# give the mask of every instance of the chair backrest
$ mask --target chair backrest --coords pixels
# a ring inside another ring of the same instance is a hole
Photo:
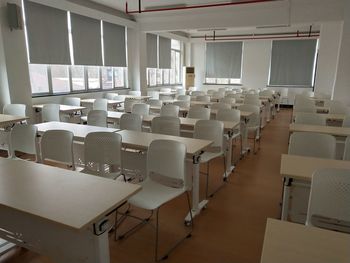
[[[223,142],[224,126],[223,122],[216,120],[198,120],[195,125],[194,130],[194,138],[208,140],[213,141],[212,148],[219,148],[222,152],[223,146]]]
[[[319,125],[326,125],[326,119],[322,114],[312,113],[308,113],[300,112],[296,114],[295,119],[295,123],[300,124]]]
[[[254,95],[254,98],[252,95],[251,97],[247,95],[249,95],[248,93],[244,99],[244,104],[256,105],[257,106],[261,104],[260,99],[259,101],[259,97]]]
[[[191,92],[191,96],[201,96],[205,95],[205,92],[203,91],[199,91],[195,90]]]
[[[110,177],[114,179],[118,176],[110,176],[107,174],[112,174],[118,172],[117,169],[122,170],[122,160],[121,155],[122,141],[122,137],[119,133],[105,132],[92,132],[87,135],[84,142],[84,148],[85,172],[90,170],[94,174],[105,177]]]
[[[216,99],[220,99],[224,97],[225,95],[225,91],[215,91],[212,95],[212,97]]]
[[[190,101],[191,100],[191,96],[187,95],[179,95],[177,98],[177,100],[182,101]]]
[[[306,225],[318,226],[318,224],[314,224],[313,220],[313,216],[317,216],[330,219],[337,220],[350,223],[350,211],[349,207],[350,201],[350,169],[334,169],[328,168],[315,171],[312,177],[310,194],[309,199],[306,222]],[[320,226],[321,227],[331,229],[337,229],[341,231],[341,229],[331,223],[332,224]],[[350,227],[347,227],[347,231],[349,234]]]
[[[42,161],[48,160],[55,161],[61,163],[70,165],[75,169],[73,150],[73,139],[74,135],[71,131],[63,130],[48,130],[42,135],[41,142],[41,157]]]
[[[265,96],[272,97],[273,93],[273,91],[268,89],[266,89],[264,90],[259,92],[260,97],[261,96]]]
[[[109,100],[113,100],[115,96],[118,96],[118,93],[106,93],[105,96],[106,99]]]
[[[179,109],[180,107],[176,105],[170,104],[166,104],[168,105],[163,105],[161,108],[160,112],[160,116],[167,116],[178,117],[179,113]]]
[[[124,112],[131,113],[132,111],[132,109],[133,105],[139,103],[139,101],[131,98],[126,98],[124,102]]]
[[[132,90],[134,91],[129,91],[128,94],[130,95],[137,96],[141,96],[141,91],[136,91]]]
[[[169,93],[171,92],[171,88],[160,88],[160,92]]]
[[[149,99],[147,102],[147,104],[151,105],[149,106],[154,106],[161,107],[163,104],[162,100],[156,99]]]
[[[196,101],[209,102],[210,102],[211,99],[210,96],[206,95],[199,95],[196,97]]]
[[[89,125],[103,127],[107,127],[107,111],[101,110],[92,110],[88,112],[87,119],[87,124]]]
[[[207,91],[207,95],[212,95],[217,91],[210,89],[208,90]]]
[[[238,110],[243,111],[250,112],[254,113],[250,116],[249,121],[247,124],[247,127],[259,127],[260,125],[260,107],[255,105],[245,104],[238,106]]]
[[[225,97],[228,95],[232,95],[236,94],[236,91],[232,90],[229,90],[225,91]]]
[[[36,146],[37,127],[33,125],[23,124],[16,124],[12,129],[10,135],[10,140],[9,149],[10,157],[15,157],[15,151],[18,151],[29,154],[37,155]]]
[[[288,154],[290,154],[313,157],[332,159],[335,159],[336,140],[334,136],[326,134],[315,133],[309,132],[294,132],[290,137]]]
[[[209,120],[210,118],[211,110],[208,108],[206,108],[198,106],[191,106],[188,113],[188,118],[200,119],[205,120]]]
[[[147,96],[151,96],[153,98],[151,99],[159,100],[159,91],[147,91]]]
[[[240,110],[234,109],[219,109],[216,115],[216,119],[220,121],[227,121],[236,122],[240,122]]]
[[[26,105],[24,104],[5,104],[3,108],[3,114],[6,114],[16,116],[25,117],[26,115]]]
[[[190,101],[174,101],[173,104],[179,106],[181,108],[189,108],[190,106]]]
[[[62,105],[76,106],[80,106],[81,104],[81,99],[78,97],[64,97],[62,103],[64,104]]]
[[[177,117],[165,116],[162,116],[158,117],[154,117],[152,121],[151,127],[152,133],[156,133],[163,134],[167,135],[180,136],[180,119]]]
[[[350,161],[350,137],[347,137],[345,141],[344,149],[343,160],[345,160]]]
[[[350,108],[345,105],[340,101],[331,101],[330,104],[329,113],[332,114],[346,114],[346,115],[350,114]]]
[[[132,105],[132,109],[131,113],[138,114],[143,116],[145,115],[149,115],[150,113],[150,106],[149,104],[141,103],[136,103]]]
[[[59,123],[60,119],[60,105],[58,104],[46,104],[43,106],[42,113],[42,120],[43,122],[58,121]]]
[[[142,116],[138,114],[129,113],[125,113],[121,116],[119,126],[120,124],[120,129],[125,130],[131,130],[138,131],[142,131]]]
[[[177,141],[169,140],[153,140],[150,145],[147,152],[147,174],[148,176],[146,180],[154,180],[159,183],[163,184],[165,178],[171,181],[172,185],[166,185],[178,188],[187,189],[186,170],[186,146],[182,143]]]
[[[236,102],[236,99],[234,98],[229,97],[225,97],[219,100],[221,101],[218,102],[229,104],[230,106]]]
[[[93,110],[102,110],[107,111],[108,104],[108,100],[104,98],[99,98],[95,99],[95,100],[93,104]]]
[[[211,105],[211,109],[230,109],[231,107],[231,105],[226,103],[220,102],[218,103],[214,103]]]

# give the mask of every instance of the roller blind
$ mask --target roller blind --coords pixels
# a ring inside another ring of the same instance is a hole
[[[206,78],[241,78],[242,51],[242,42],[222,42],[218,43],[207,43],[206,50]]]
[[[170,69],[171,67],[171,39],[166,38],[162,37],[159,37],[159,68],[164,69]]]
[[[80,15],[71,13],[71,19],[72,37],[73,43],[74,61],[75,65],[85,65],[102,66],[102,59],[101,36],[101,24],[100,20],[95,19]]]
[[[104,62],[105,66],[126,67],[126,52],[125,31],[125,27],[103,21],[103,32],[104,54]]]
[[[312,86],[313,80],[314,65],[317,40],[315,39],[309,39],[305,40],[274,40],[272,44],[271,64],[269,85],[273,85],[307,86]]]
[[[157,49],[158,51],[157,39],[157,35],[147,33],[149,34],[146,35],[147,51],[147,67],[150,68],[157,68],[158,66],[158,54]]]
[[[26,22],[28,40],[29,56],[30,63],[41,64],[71,64],[69,48],[67,12],[65,11],[39,4],[25,0],[24,3]]]

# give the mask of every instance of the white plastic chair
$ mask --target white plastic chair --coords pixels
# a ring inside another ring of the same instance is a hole
[[[345,141],[344,149],[343,160],[345,160],[350,161],[350,137],[347,137]]]
[[[249,94],[247,94],[244,99],[244,104],[247,104],[259,106],[261,105],[261,103],[259,99],[259,96],[254,94],[255,95]]]
[[[150,113],[150,106],[149,104],[141,103],[136,103],[132,105],[132,109],[131,113],[138,114],[143,116],[145,115],[149,115]]]
[[[124,112],[129,113],[133,112],[132,111],[132,109],[133,105],[139,103],[139,101],[131,98],[126,98],[124,102]]]
[[[8,156],[11,158],[16,158],[16,151],[22,152],[28,154],[35,155],[35,160],[37,160],[36,138],[37,134],[37,127],[34,125],[20,124],[16,124],[12,129],[10,134],[10,138],[9,151]]]
[[[11,115],[16,116],[25,117],[26,115],[26,105],[24,104],[5,104],[3,108],[3,114]]]
[[[313,157],[332,159],[335,159],[336,147],[336,140],[334,136],[326,134],[315,133],[309,132],[294,132],[290,137],[288,154],[290,154]]]
[[[125,130],[142,131],[142,116],[138,114],[126,113],[121,116],[119,125],[120,127],[120,129]]]
[[[181,108],[189,108],[190,106],[190,101],[175,101],[174,100],[173,105],[176,105],[180,107]]]
[[[194,129],[194,133],[193,138],[200,139],[209,140],[213,142],[210,147],[210,148],[205,151],[201,156],[200,161],[202,163],[207,163],[206,184],[206,197],[212,196],[219,188],[210,194],[209,193],[209,167],[210,161],[218,157],[223,157],[224,170],[226,176],[226,160],[223,147],[224,126],[223,122],[216,120],[198,120],[195,125]]]
[[[327,169],[317,170],[312,177],[310,194],[306,220],[306,225],[318,227],[350,233],[350,211],[349,207],[350,201],[350,169],[333,169],[329,168]]]
[[[180,136],[180,120],[178,117],[164,116],[159,116],[161,117],[157,117],[153,118],[151,126],[152,133],[156,133],[175,136]]]
[[[167,116],[178,117],[179,115],[179,111],[180,107],[176,105],[170,104],[166,104],[168,105],[163,105],[161,108],[160,112],[160,116]]]
[[[112,179],[116,179],[118,177],[122,174],[122,162],[121,153],[122,141],[122,137],[119,133],[105,132],[92,132],[87,135],[84,142],[84,156],[85,164],[84,169],[80,172],[95,175]]]
[[[220,103],[225,103],[230,105],[230,106],[236,102],[236,99],[234,98],[229,97],[225,97],[219,100]]]
[[[62,103],[63,105],[76,106],[80,106],[81,104],[81,99],[78,97],[64,97]]]
[[[342,127],[350,127],[350,116],[346,116],[343,120]]]
[[[114,100],[114,97],[119,95],[117,94],[119,93],[106,93],[105,96],[106,99],[109,100]]]
[[[151,106],[161,107],[163,104],[162,100],[156,99],[150,99],[147,101],[147,105],[148,104]]]
[[[217,91],[215,90],[210,89],[208,90],[207,91],[207,95],[211,96]]]
[[[224,98],[225,94],[225,91],[221,92],[223,91],[215,91],[212,95],[212,99],[220,100],[220,99]]]
[[[206,108],[198,106],[194,106],[190,107],[187,117],[190,118],[206,120],[209,120],[210,118],[210,114],[211,112],[209,108]]]
[[[346,106],[340,101],[331,101],[330,104],[329,113],[332,114],[342,114],[349,115],[350,113],[350,108]]]
[[[129,91],[128,95],[129,94],[130,95],[137,96],[141,96],[141,91]]]
[[[223,109],[231,109],[231,105],[226,103],[220,102],[216,103],[213,103],[210,108],[214,110]]]
[[[195,91],[197,90],[191,92],[191,96],[204,96],[205,94],[205,92],[203,91]]]
[[[87,119],[87,124],[93,126],[103,127],[107,127],[107,112],[103,110],[92,110],[88,112]]]
[[[199,95],[196,97],[196,101],[206,102],[210,102],[211,99],[210,96],[206,95]]]
[[[43,106],[42,113],[42,122],[46,122],[55,121],[60,122],[60,105],[58,104],[46,104]]]
[[[171,88],[160,88],[160,92],[169,93],[171,92]]]
[[[159,100],[159,91],[147,91],[147,96],[151,96],[152,98],[151,99]]]
[[[107,111],[108,105],[108,100],[104,98],[99,98],[95,99],[95,100],[93,104],[93,110],[100,110]]]
[[[191,100],[191,96],[187,95],[179,95],[177,98],[177,100],[182,101],[190,101]]]
[[[75,165],[73,151],[73,139],[74,135],[71,131],[61,130],[48,130],[42,135],[41,142],[41,160],[43,163],[47,160],[53,161],[58,163],[65,164],[71,167],[75,171]]]
[[[326,124],[326,119],[322,114],[312,113],[308,113],[300,112],[296,114],[295,119],[295,123],[298,124],[318,125],[322,125],[325,126]]]
[[[155,140],[149,146],[147,154],[147,178],[141,183],[142,187],[142,190],[134,195],[129,199],[129,203],[134,206],[151,211],[152,213],[149,217],[144,219],[138,218],[142,222],[120,236],[117,232],[118,227],[118,223],[116,223],[116,239],[122,238],[132,232],[141,225],[148,223],[155,210],[156,214],[155,230],[156,234],[155,257],[155,261],[167,258],[168,254],[182,242],[182,241],[191,236],[192,228],[192,217],[191,218],[191,230],[185,237],[180,239],[175,245],[162,256],[158,256],[159,236],[159,209],[166,203],[185,193],[187,197],[187,203],[190,215],[192,216],[189,198],[188,188],[187,184],[185,163],[186,155],[186,149],[185,145],[177,141],[165,140]],[[132,216],[134,218],[138,217]]]

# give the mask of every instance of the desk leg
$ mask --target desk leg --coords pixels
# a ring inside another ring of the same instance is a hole
[[[192,179],[193,177],[192,190],[192,209],[191,213],[193,218],[198,215],[199,215],[200,211],[207,205],[208,201],[208,200],[205,199],[200,202],[199,201],[199,180],[200,172],[199,174],[200,159],[200,155],[195,155],[197,156],[193,156],[193,172]],[[188,212],[188,214],[185,218],[185,223],[187,224],[191,222],[191,216]]]
[[[232,165],[232,138],[233,134],[231,130],[228,135],[223,137],[225,137],[226,150],[225,154],[226,162],[226,173],[223,174],[224,181],[225,180],[226,180],[232,172],[236,166]]]
[[[288,216],[289,205],[290,195],[290,189],[292,181],[292,179],[287,177],[284,177],[283,190],[283,196],[281,214],[281,220],[287,220]]]

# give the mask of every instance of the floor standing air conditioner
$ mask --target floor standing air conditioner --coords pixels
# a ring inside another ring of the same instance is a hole
[[[183,67],[183,77],[184,75],[183,87],[187,90],[189,90],[189,88],[195,86],[194,79],[195,81],[195,71],[194,67]]]

